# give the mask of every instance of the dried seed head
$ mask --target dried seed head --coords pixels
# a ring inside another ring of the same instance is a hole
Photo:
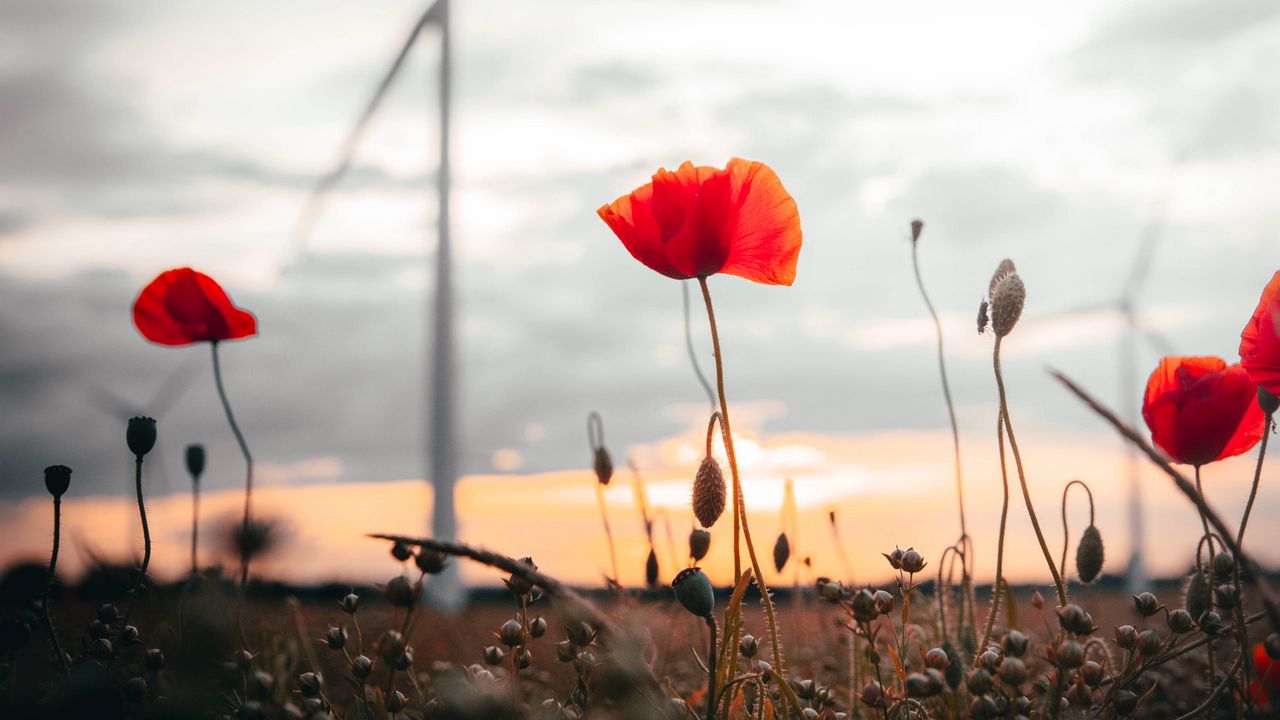
[[[855,592],[851,600],[851,606],[855,620],[861,623],[868,623],[873,621],[881,614],[879,610],[873,593],[868,589],[864,589]]]
[[[55,465],[44,468],[44,473],[46,488],[50,494],[56,498],[66,493],[69,488],[71,472],[72,473],[71,469],[63,465]]]
[[[931,648],[925,655],[924,660],[926,667],[943,670],[950,666],[951,661],[945,650],[940,647]]]
[[[901,569],[911,574],[920,573],[927,564],[921,554],[912,547],[910,547],[902,553],[901,562]]]
[[[1076,557],[1077,572],[1080,580],[1084,584],[1092,583],[1099,575],[1103,567],[1105,552],[1101,535],[1097,528],[1092,524],[1085,529],[1077,548]]]
[[[545,619],[541,617],[537,617],[529,622],[528,627],[529,635],[533,638],[539,638],[546,634],[547,627],[547,623]]]
[[[1081,670],[1081,675],[1086,685],[1092,688],[1098,687],[1102,682],[1104,678],[1104,667],[1099,663],[1091,660],[1085,662]]]
[[[1207,574],[1198,568],[1190,575],[1184,590],[1184,607],[1192,617],[1198,621],[1211,607],[1211,590]]]
[[[128,422],[126,436],[127,444],[130,450],[137,458],[141,458],[151,451],[156,443],[157,433],[155,420],[148,417],[133,417]]]
[[[776,571],[780,573],[786,565],[790,556],[790,546],[789,541],[785,533],[780,533],[775,542],[773,549],[773,559]]]
[[[421,548],[415,558],[415,564],[421,571],[427,574],[433,575],[441,573],[447,566],[447,562],[448,556],[443,553],[425,548]]]
[[[533,590],[533,584],[523,577],[514,573],[503,581],[506,586],[513,595],[520,596],[527,594]],[[536,571],[537,567],[529,555],[520,559],[520,562]]]
[[[992,329],[998,337],[1003,337],[1008,335],[1019,320],[1025,303],[1026,295],[1025,286],[1017,273],[1011,273],[1000,280],[994,287],[991,298],[990,309]]]
[[[1066,630],[1078,635],[1090,635],[1093,631],[1093,620],[1090,614],[1074,603],[1070,603],[1057,609],[1061,627]]]
[[[928,697],[936,694],[941,691],[941,682],[935,682],[933,678],[922,673],[910,673],[906,680],[906,688],[908,696],[913,697]]]
[[[725,507],[727,494],[726,482],[719,463],[712,457],[707,456],[702,461],[695,475],[692,494],[692,505],[695,516],[703,527],[711,527],[721,515]]]
[[[347,638],[345,628],[341,626],[329,627],[323,639],[327,646],[333,650],[340,650],[344,648]]]
[[[896,599],[894,595],[882,589],[877,589],[872,595],[876,611],[883,616],[892,613],[896,605]]]
[[[701,560],[708,553],[711,540],[711,535],[708,531],[701,529],[695,529],[691,531],[689,538],[689,546],[690,556],[695,562]]]
[[[1178,634],[1184,634],[1189,633],[1194,630],[1195,626],[1194,620],[1190,613],[1183,609],[1176,609],[1169,613],[1167,619],[1167,623],[1171,631]]]
[[[1273,660],[1280,659],[1280,634],[1272,633],[1265,638],[1264,644],[1264,648],[1268,656]]]
[[[1004,637],[1002,641],[1002,648],[1007,655],[1018,657],[1025,655],[1028,649],[1029,641],[1025,634],[1017,630],[1009,630]]]
[[[412,556],[412,552],[409,547],[409,546],[402,542],[397,541],[392,544],[390,552],[393,558],[398,561],[401,562],[407,561]]]
[[[1114,632],[1116,645],[1122,649],[1131,650],[1136,647],[1137,639],[1137,631],[1134,626],[1126,624],[1115,628]]]
[[[1161,606],[1155,595],[1149,592],[1144,592],[1133,597],[1134,607],[1143,617],[1149,617],[1159,612]]]
[[[755,656],[758,651],[758,641],[752,634],[747,634],[742,636],[739,642],[739,651],[742,657],[749,659]]]
[[[558,660],[565,663],[573,661],[577,654],[577,650],[573,643],[569,640],[565,640],[556,644],[556,651]]]
[[[147,668],[151,670],[158,670],[163,669],[166,663],[166,659],[162,651],[157,648],[149,648],[145,654],[144,661]]]
[[[568,639],[575,645],[579,647],[587,647],[593,643],[596,637],[596,631],[591,625],[584,621],[570,622],[565,628]]]
[[[421,597],[422,587],[420,583],[412,582],[406,577],[402,575],[391,579],[382,589],[387,599],[393,606],[405,608],[411,607],[417,604]]]
[[[191,444],[186,447],[185,454],[185,462],[187,470],[194,480],[198,481],[205,468],[206,460],[205,448],[199,444]]]
[[[398,713],[406,707],[407,703],[407,698],[400,690],[393,690],[386,700],[386,707],[389,712],[393,713]]]
[[[1083,646],[1074,640],[1067,639],[1057,645],[1055,652],[1055,657],[1058,665],[1063,668],[1068,669],[1072,669],[1080,667],[1084,663],[1085,657],[1085,652]]]
[[[1224,632],[1227,628],[1223,617],[1216,611],[1211,610],[1206,612],[1198,621],[1201,629],[1206,635],[1215,636]]]
[[[895,546],[895,550],[891,553],[882,553],[893,569],[898,570],[902,570],[902,560],[904,551]]]
[[[646,586],[650,588],[656,587],[658,582],[659,568],[658,561],[655,550],[651,548],[646,558],[645,569]]]
[[[375,643],[375,647],[379,656],[385,661],[392,664],[399,656],[403,654],[405,647],[405,643],[403,635],[399,632],[394,630],[385,630]]]
[[[1214,598],[1218,607],[1225,609],[1232,609],[1237,605],[1239,598],[1235,586],[1227,582],[1217,585],[1214,589]]]
[[[351,673],[358,678],[366,678],[372,671],[373,667],[373,663],[371,659],[364,655],[357,655],[351,662],[350,667]]]
[[[602,485],[608,485],[613,475],[613,464],[610,456],[607,450],[602,446],[595,449],[593,462],[594,470],[598,483]]]
[[[913,219],[910,224],[911,232],[911,238],[913,243],[918,241],[921,235],[924,223],[919,219]]]
[[[490,645],[486,647],[483,654],[485,662],[489,665],[494,666],[500,665],[504,661],[506,654],[500,647]]]
[[[1006,657],[1000,664],[998,672],[1003,681],[1012,686],[1017,686],[1024,682],[1027,676],[1027,669],[1025,664],[1021,659],[1014,657]]]
[[[314,672],[304,672],[298,676],[298,684],[299,690],[304,697],[315,697],[319,695],[322,685],[322,676]]]
[[[679,601],[691,614],[701,618],[710,618],[714,609],[714,590],[708,577],[697,567],[691,567],[681,571],[672,582],[672,586]]]
[[[999,282],[1009,275],[1016,273],[1016,268],[1012,260],[1005,258],[998,265],[989,282],[988,297],[994,297],[996,288]]]
[[[141,643],[140,633],[137,627],[132,625],[127,625],[121,630],[120,639],[121,645],[134,645]]]
[[[522,625],[516,619],[509,619],[500,627],[499,631],[496,635],[501,643],[509,647],[514,647],[523,643],[525,635]]]
[[[143,677],[133,677],[126,682],[124,690],[126,697],[133,702],[141,702],[146,699],[148,691],[147,683]]]
[[[859,698],[862,703],[870,707],[877,708],[882,707],[886,705],[885,695],[882,686],[878,683],[874,681],[869,681],[860,691]]]
[[[1266,387],[1259,386],[1257,392],[1258,402],[1265,415],[1274,415],[1280,408],[1280,398],[1271,392]]]
[[[357,612],[361,598],[353,592],[351,592],[344,596],[339,602],[341,609],[348,614],[353,614]]]
[[[1233,557],[1230,553],[1220,551],[1214,557],[1212,561],[1212,567],[1214,575],[1218,578],[1223,579],[1228,579],[1232,577],[1235,565]]]
[[[1137,643],[1137,649],[1141,654],[1150,656],[1156,654],[1161,649],[1162,641],[1159,631],[1153,628],[1148,628],[1138,634]]]

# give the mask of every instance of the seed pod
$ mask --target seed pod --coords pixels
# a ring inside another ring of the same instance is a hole
[[[1167,623],[1172,632],[1179,634],[1185,634],[1190,632],[1195,629],[1195,624],[1194,620],[1189,612],[1183,609],[1176,609],[1169,613],[1167,619]]]
[[[758,651],[758,641],[752,634],[744,634],[739,642],[739,651],[742,657],[749,659],[755,656]]]
[[[1004,637],[1002,641],[1002,648],[1007,655],[1018,657],[1025,655],[1029,646],[1029,640],[1025,634],[1017,630],[1009,630]]]
[[[305,672],[298,676],[298,686],[301,693],[304,697],[315,697],[319,695],[322,685],[322,678],[320,674],[313,672]]]
[[[895,546],[895,550],[891,553],[881,553],[886,559],[894,570],[901,570],[904,551]]]
[[[695,475],[692,494],[692,506],[695,516],[703,527],[711,527],[721,515],[725,507],[727,494],[726,482],[719,463],[713,457],[707,456],[702,461]]]
[[[998,265],[989,282],[988,297],[993,297],[999,281],[1016,272],[1016,268],[1012,260],[1005,258]]]
[[[329,648],[333,650],[339,650],[343,649],[346,643],[347,635],[344,627],[340,626],[329,627],[324,637],[324,641]]]
[[[132,453],[138,458],[143,457],[153,449],[157,438],[156,421],[148,417],[133,417],[128,422],[126,436],[127,445]]]
[[[528,627],[529,633],[532,638],[540,638],[545,634],[547,627],[547,623],[545,619],[541,617],[537,617],[529,622]]]
[[[1221,581],[1230,579],[1233,575],[1235,565],[1233,557],[1230,553],[1220,551],[1214,556],[1211,564],[1214,575]]]
[[[865,588],[856,592],[851,599],[851,606],[855,620],[861,623],[868,623],[874,621],[880,614],[873,593],[868,589]]]
[[[405,543],[398,541],[394,542],[390,551],[391,554],[394,559],[400,562],[406,561],[412,556],[412,552],[409,547]]]
[[[505,652],[500,648],[496,646],[487,646],[484,650],[483,655],[486,663],[493,666],[501,665],[505,658]]]
[[[936,647],[930,649],[924,656],[924,660],[926,667],[937,669],[945,669],[949,667],[950,663],[950,659],[945,650],[940,647]]]
[[[1193,618],[1198,621],[1205,613],[1211,609],[1211,590],[1206,573],[1198,569],[1192,573],[1187,582],[1184,594],[1184,607]]]
[[[185,452],[185,462],[188,472],[194,480],[198,480],[205,470],[206,458],[205,448],[199,444],[191,444],[186,447]]]
[[[67,492],[70,483],[71,469],[62,465],[55,465],[44,468],[44,473],[46,488],[50,494],[55,497],[59,497]]]
[[[1161,606],[1155,595],[1149,592],[1144,592],[1133,597],[1134,607],[1143,617],[1149,617],[1159,612]]]
[[[875,608],[878,613],[882,615],[888,615],[895,609],[896,603],[896,597],[887,591],[878,588],[872,595],[875,604]]]
[[[1101,535],[1097,528],[1091,524],[1085,530],[1077,547],[1076,558],[1077,571],[1080,581],[1085,584],[1092,583],[1099,575],[1102,569],[1104,560],[1104,547]]]
[[[386,706],[388,711],[394,714],[400,712],[407,704],[407,698],[400,690],[393,690],[386,700]]]
[[[146,680],[142,677],[133,677],[126,682],[124,690],[126,697],[133,702],[141,702],[146,699],[148,690]]]
[[[992,675],[986,670],[981,668],[975,668],[969,672],[966,678],[966,685],[970,692],[975,695],[983,695],[991,690],[993,683]]]
[[[1104,670],[1101,664],[1095,661],[1090,660],[1085,662],[1081,670],[1081,675],[1085,684],[1092,688],[1098,687],[1102,682],[1104,678]]]
[[[882,707],[886,705],[885,695],[882,686],[878,683],[874,681],[869,681],[861,690],[859,695],[860,701],[870,707],[877,708]]]
[[[911,574],[920,573],[927,564],[921,554],[912,547],[910,547],[902,553],[901,562],[901,569]]]
[[[350,667],[351,673],[358,678],[365,678],[372,672],[373,664],[372,660],[366,656],[362,655],[357,655],[351,662]]]
[[[119,612],[115,605],[108,603],[100,606],[97,612],[97,620],[106,625],[114,625],[119,619]]]
[[[1008,684],[1015,687],[1019,685],[1026,679],[1027,673],[1027,669],[1025,664],[1021,659],[1014,657],[1006,657],[1001,663],[999,667],[999,674],[1002,680]]]
[[[558,660],[565,663],[573,661],[577,654],[577,649],[570,640],[565,640],[556,644],[556,651]]]
[[[913,243],[918,241],[921,235],[924,223],[919,219],[913,219],[910,224],[911,232],[911,238]]]
[[[992,327],[997,337],[1003,337],[1009,334],[1018,321],[1023,310],[1026,296],[1025,286],[1020,278],[1015,272],[1006,276],[995,285],[991,298],[990,309]]]
[[[775,542],[773,549],[773,559],[776,571],[780,573],[786,565],[790,556],[790,545],[787,537],[785,533],[780,533]]]
[[[714,590],[709,579],[698,567],[691,567],[681,571],[672,582],[672,586],[679,601],[691,614],[701,618],[710,618],[714,609]]]
[[[420,600],[422,589],[419,583],[411,583],[407,577],[402,575],[391,579],[383,588],[384,595],[393,606],[406,608],[414,606]]]
[[[598,483],[602,485],[608,485],[613,475],[613,464],[610,456],[607,450],[602,446],[595,449],[593,464],[594,470]]]
[[[591,625],[584,621],[570,622],[565,628],[568,639],[575,645],[579,647],[585,647],[591,645],[596,638],[597,632]]]
[[[701,560],[708,553],[711,540],[711,535],[708,531],[701,529],[695,529],[691,531],[689,538],[689,547],[690,557],[696,562]]]
[[[144,661],[147,668],[151,670],[159,670],[165,667],[166,661],[164,654],[159,648],[151,648],[146,651]]]
[[[1085,652],[1083,646],[1074,640],[1066,639],[1057,646],[1055,650],[1055,656],[1059,666],[1066,669],[1073,669],[1081,666],[1085,660]]]
[[[344,596],[339,602],[341,609],[348,614],[353,614],[357,612],[361,598],[353,592]]]
[[[509,647],[514,647],[524,642],[525,634],[523,627],[519,622],[513,619],[508,619],[500,628],[497,637],[503,644]]]
[[[1257,394],[1258,398],[1258,403],[1265,415],[1272,415],[1280,410],[1280,397],[1278,397],[1263,386],[1259,386]]]
[[[1114,632],[1116,645],[1122,649],[1131,650],[1136,647],[1138,633],[1134,626],[1128,624],[1116,627]]]
[[[503,580],[509,591],[514,595],[519,596],[525,595],[533,590],[533,584],[519,575],[513,573],[510,577]],[[529,555],[520,559],[520,562],[528,566],[533,570],[537,571],[537,566]]]
[[[646,585],[651,588],[656,587],[658,582],[659,568],[656,552],[651,548],[646,559],[645,570]]]
[[[421,548],[415,558],[415,564],[423,573],[434,575],[443,572],[447,565],[447,556],[443,553],[425,548]]]

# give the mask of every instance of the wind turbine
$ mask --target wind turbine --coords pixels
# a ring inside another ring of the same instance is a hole
[[[309,198],[298,226],[296,240],[298,254],[304,254],[311,232],[328,195],[346,173],[368,125],[376,113],[412,49],[428,26],[439,28],[441,41],[438,74],[439,138],[439,162],[437,174],[438,212],[436,231],[435,296],[429,308],[432,333],[428,350],[430,356],[427,403],[430,419],[430,433],[427,446],[428,479],[435,490],[430,532],[436,539],[453,540],[457,534],[454,492],[458,474],[458,454],[454,400],[456,376],[453,320],[452,251],[450,239],[450,128],[452,76],[449,0],[435,0],[419,18],[341,147],[339,158],[333,169],[319,180]],[[443,607],[456,608],[462,603],[464,593],[455,563],[450,563],[428,588],[432,598]]]
[[[1138,399],[1142,391],[1141,380],[1136,367],[1140,339],[1159,355],[1173,354],[1172,345],[1160,333],[1143,323],[1138,306],[1138,298],[1150,275],[1150,266],[1163,232],[1166,213],[1167,197],[1166,193],[1157,197],[1152,204],[1138,240],[1136,252],[1119,295],[1110,301],[1075,308],[1059,314],[1080,314],[1102,312],[1116,313],[1124,327],[1118,354],[1118,374],[1122,411],[1127,422],[1134,427],[1139,427]],[[1126,455],[1125,463],[1128,493],[1127,507],[1130,541],[1130,551],[1125,576],[1126,591],[1136,594],[1150,589],[1150,580],[1144,561],[1144,521],[1138,450],[1130,443],[1125,443]]]

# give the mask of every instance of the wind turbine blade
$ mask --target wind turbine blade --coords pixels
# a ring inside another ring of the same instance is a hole
[[[159,387],[145,406],[145,410],[154,417],[158,417],[164,414],[191,385],[196,372],[203,362],[196,353],[190,353],[183,362],[173,369]]]
[[[442,0],[436,0],[428,8],[413,27],[390,67],[380,81],[342,146],[335,167],[320,179],[309,196],[295,232],[295,254],[300,255],[305,253],[316,222],[324,207],[324,203],[329,191],[340,181],[347,171],[369,124],[385,97],[391,85],[400,72],[411,49],[427,25],[439,22],[442,16]]]
[[[1149,277],[1152,258],[1162,237],[1167,216],[1168,200],[1171,190],[1167,188],[1155,197],[1149,210],[1147,219],[1139,238],[1138,247],[1123,290],[1123,297],[1131,299],[1137,296]]]
[[[1149,328],[1139,328],[1141,336],[1156,353],[1162,356],[1175,355],[1176,351],[1173,345],[1164,335],[1153,329]]]
[[[137,406],[118,395],[99,387],[90,386],[87,390],[87,403],[100,411],[117,419],[126,418],[140,414]]]

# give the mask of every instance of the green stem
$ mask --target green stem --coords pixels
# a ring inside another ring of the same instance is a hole
[[[1059,607],[1065,606],[1067,602],[1066,590],[1042,531],[1031,500],[1024,470],[1008,410],[1007,400],[1000,362],[1000,352],[1002,337],[997,336],[993,356],[993,362],[998,388],[1002,417],[1014,457],[1024,501],[1037,539],[1055,584],[1059,600]]]
[[[720,405],[721,423],[726,445],[726,454],[730,465],[735,503],[735,577],[741,577],[741,562],[738,547],[738,526],[740,522],[742,538],[746,545],[753,570],[754,580],[759,588],[766,615],[773,655],[780,684],[786,682],[785,663],[772,600],[754,548],[747,518],[734,445],[731,432],[731,425],[724,385],[723,361],[712,301],[705,276],[699,276],[699,282],[708,316],[716,367],[716,382]],[[783,694],[783,717],[789,717],[788,700]],[[737,641],[735,632],[735,646]]]
[[[243,435],[236,421],[226,394],[221,373],[218,349],[219,345],[218,341],[212,341],[211,346],[214,375],[217,391],[228,422],[246,463],[246,479],[244,505],[242,525],[242,533],[247,536],[251,518],[251,501],[253,485],[253,459]],[[249,560],[248,554],[242,551],[240,584],[242,589],[247,583]]]
[[[1008,511],[1010,498],[1003,428],[1003,409],[998,413],[997,430],[1000,463],[1003,486],[1003,498],[997,548],[996,574],[993,589],[993,597],[982,641],[974,652],[981,653],[989,644],[994,626],[995,618],[998,613],[1002,591],[1001,585],[1003,576],[1003,560]]]
[[[135,480],[137,501],[140,515],[144,538],[144,555],[137,579],[121,622],[122,634],[124,628],[128,626],[138,596],[144,583],[151,555],[151,539],[144,501],[142,485],[142,476],[143,458],[140,454],[136,457],[135,468]]]
[[[1262,467],[1274,421],[1274,413],[1267,413],[1250,492],[1237,533],[1235,548],[1242,548],[1246,528],[1259,490]],[[1237,602],[1234,609],[1236,621],[1239,629],[1241,654],[1246,653],[1248,646],[1248,636],[1243,614],[1243,596],[1240,567],[1244,560],[1238,553],[1234,556],[1233,569],[1233,582],[1236,592]],[[1242,661],[1240,668],[1242,682],[1241,687],[1250,687],[1250,664]],[[1245,703],[1251,703],[1250,697],[1246,694]]]

